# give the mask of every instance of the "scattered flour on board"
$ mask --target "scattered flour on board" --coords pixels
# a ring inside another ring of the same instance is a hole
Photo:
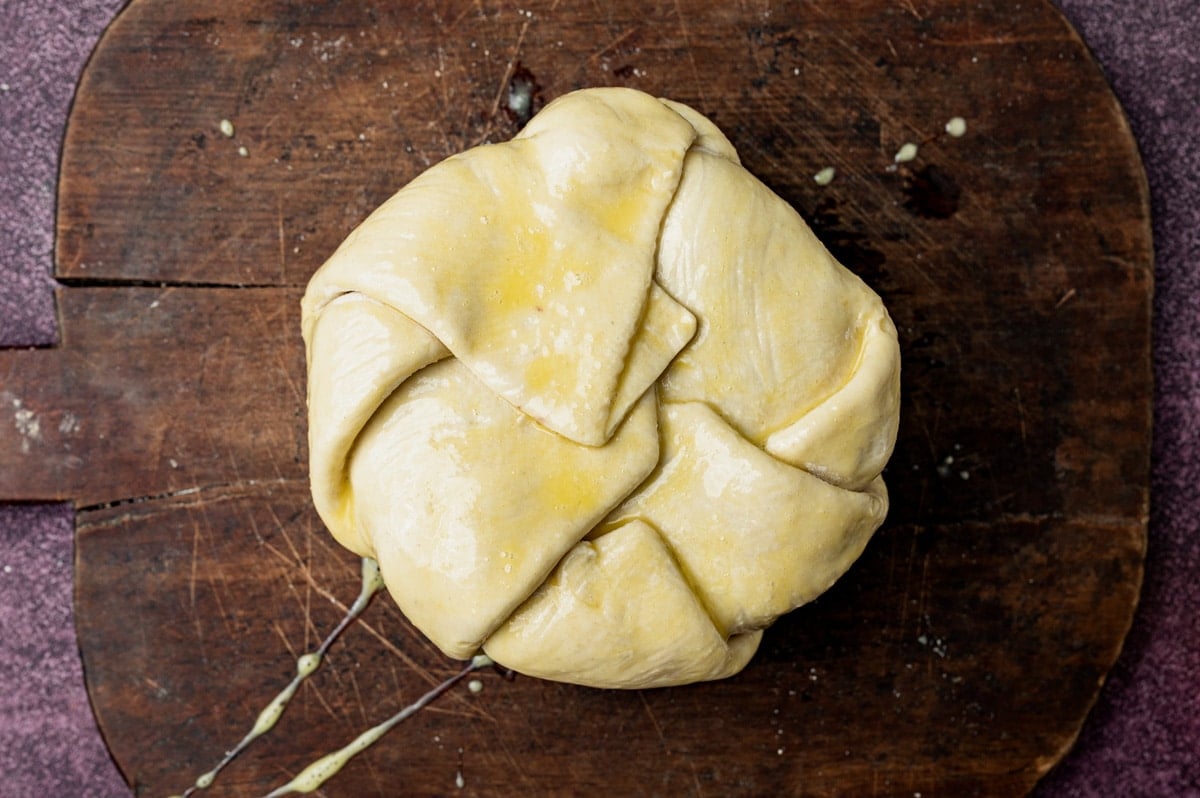
[[[23,454],[28,454],[31,450],[32,444],[42,440],[40,420],[35,412],[23,406],[22,400],[6,390],[3,394],[4,401],[10,405],[14,412],[13,420],[18,433],[21,437],[21,450]]]

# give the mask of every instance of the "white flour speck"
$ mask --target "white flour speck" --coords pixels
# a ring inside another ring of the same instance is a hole
[[[67,412],[63,414],[58,426],[59,432],[63,434],[72,434],[78,432],[80,428],[80,421],[73,413]]]
[[[30,453],[32,442],[38,442],[42,439],[40,420],[32,410],[22,407],[19,399],[13,398],[13,405],[15,409],[14,418],[14,424],[21,437],[21,450],[24,455]]]
[[[918,151],[917,145],[911,142],[905,142],[895,155],[893,160],[897,163],[903,163],[912,161],[917,157]]]

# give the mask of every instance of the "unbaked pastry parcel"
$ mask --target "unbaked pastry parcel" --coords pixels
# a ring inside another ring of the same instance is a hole
[[[638,688],[724,678],[744,668],[775,618],[817,597],[848,569],[885,516],[889,500],[880,474],[894,445],[898,420],[899,354],[895,328],[879,298],[831,256],[796,212],[743,168],[731,143],[710,121],[688,107],[626,88],[575,91],[549,104],[510,142],[473,147],[430,168],[369,215],[314,276],[303,300],[303,335],[307,349],[311,483],[315,506],[334,537],[353,552],[378,561],[387,588],[407,618],[448,656],[464,660],[480,652],[523,674],[599,687]]]

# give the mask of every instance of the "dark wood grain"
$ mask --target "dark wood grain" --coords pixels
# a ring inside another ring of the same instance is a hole
[[[531,81],[539,104],[580,85],[626,84],[691,103],[726,129],[748,167],[801,211],[836,255],[884,295],[900,330],[905,362],[901,437],[888,473],[893,513],[860,562],[828,595],[779,622],[746,672],[722,683],[639,693],[603,692],[487,673],[482,695],[456,694],[396,731],[331,782],[328,795],[449,794],[461,766],[468,794],[1015,795],[1025,793],[1071,744],[1127,632],[1140,585],[1148,496],[1152,255],[1144,175],[1124,117],[1084,45],[1048,3],[857,0],[849,3],[719,2],[311,4],[133,0],[103,38],[80,83],[63,149],[56,258],[64,344],[56,350],[0,352],[0,396],[14,423],[0,423],[0,499],[73,499],[78,507],[77,620],[91,698],[112,752],[140,795],[179,791],[231,746],[357,590],[357,564],[327,539],[307,499],[298,295],[309,274],[371,208],[428,165],[464,147],[513,135],[520,121],[504,107],[510,82]],[[279,733],[238,762],[211,795],[260,794],[453,670],[383,599],[348,636],[282,722]],[[892,156],[906,140],[921,144],[917,160],[896,166]],[[968,120],[962,140],[941,132],[952,115]],[[832,164],[838,177],[822,189],[811,175]]]
[[[207,485],[306,478],[304,356],[299,334],[299,291],[275,288],[215,289],[168,287],[82,287],[59,290],[56,300],[64,323],[62,347],[57,351],[26,350],[3,353],[4,389],[37,419],[37,434],[22,437],[16,425],[6,428],[12,444],[0,446],[1,497],[28,500],[73,500],[82,507],[160,495]]]
[[[885,529],[846,579],[815,603],[791,614],[774,628],[752,667],[724,683],[637,693],[602,691],[485,673],[482,694],[459,693],[401,727],[333,783],[332,795],[398,794],[436,796],[452,791],[461,749],[468,794],[660,794],[955,795],[1020,794],[1058,758],[1110,664],[1111,640],[1121,638],[1139,583],[1143,529],[1138,523],[1107,525],[1059,519],[1013,519]],[[213,489],[186,496],[84,512],[78,522],[78,604],[91,610],[79,628],[89,685],[112,750],[149,796],[184,787],[243,733],[290,675],[295,657],[315,647],[357,592],[357,563],[328,538],[308,504],[303,482]],[[274,737],[228,771],[220,795],[262,795],[305,763],[402,707],[454,668],[382,600],[331,654],[327,668],[300,694]]]

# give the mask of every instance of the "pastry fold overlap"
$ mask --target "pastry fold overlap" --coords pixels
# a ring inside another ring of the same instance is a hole
[[[533,675],[604,687],[658,686],[725,677],[745,667],[767,624],[822,592],[851,565],[887,512],[887,497],[880,474],[894,444],[898,416],[899,354],[894,327],[878,297],[834,260],[792,209],[742,168],[731,144],[712,123],[688,107],[626,89],[591,89],[568,94],[547,106],[513,141],[474,148],[430,168],[371,214],[313,277],[301,307],[308,362],[310,466],[314,503],[335,538],[356,553],[378,560],[390,592],[410,620],[448,655],[463,659],[482,649],[508,667]]]

